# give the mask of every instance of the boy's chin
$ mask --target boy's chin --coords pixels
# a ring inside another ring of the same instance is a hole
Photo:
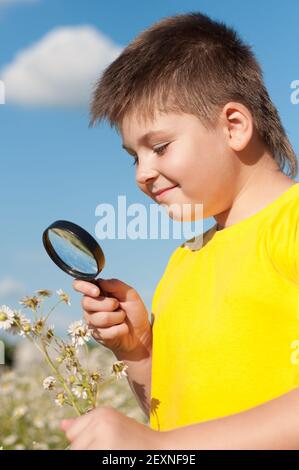
[[[167,209],[168,216],[173,220],[177,222],[193,222],[198,221],[203,219],[202,212],[201,210],[200,213],[199,213],[194,210],[188,211],[183,212],[185,211],[180,210],[180,208],[174,208],[170,206]]]
[[[168,214],[170,219],[171,219],[176,222],[184,222],[191,221],[189,218],[189,220],[186,218],[181,215],[183,214],[177,214],[170,211]]]

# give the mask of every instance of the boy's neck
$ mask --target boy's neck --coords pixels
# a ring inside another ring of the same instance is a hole
[[[253,215],[272,202],[276,199],[290,187],[297,182],[280,171],[278,165],[269,154],[265,154],[260,162],[253,168],[240,185],[228,209],[214,216],[217,223],[216,230],[218,231],[239,222],[244,219]]]

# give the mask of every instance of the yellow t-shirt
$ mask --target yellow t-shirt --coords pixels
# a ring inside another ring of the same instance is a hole
[[[290,187],[276,199],[257,213],[218,232],[215,225],[203,234],[203,243],[200,248],[191,249],[187,241],[175,249],[156,288],[152,302],[153,324],[153,346],[150,426],[154,429],[164,431],[229,415],[249,409],[286,393],[299,385],[299,307],[299,182]]]

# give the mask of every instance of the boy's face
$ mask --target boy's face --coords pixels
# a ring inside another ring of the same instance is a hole
[[[136,182],[140,189],[152,199],[166,208],[170,217],[177,221],[198,220],[201,216],[205,218],[221,212],[226,203],[225,199],[229,200],[229,194],[225,196],[225,188],[229,188],[234,175],[233,160],[230,156],[224,126],[219,126],[209,132],[195,115],[180,113],[156,114],[155,121],[144,123],[134,116],[125,117],[120,128],[124,147],[137,158],[136,171]],[[169,187],[174,187],[159,196],[155,192]],[[195,204],[203,204],[202,211],[197,212]],[[149,131],[156,131],[155,135],[144,138]],[[183,209],[184,205],[188,205],[190,212],[184,213]]]

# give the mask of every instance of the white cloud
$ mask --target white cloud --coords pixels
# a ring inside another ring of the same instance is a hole
[[[9,277],[7,277],[1,280],[0,281],[0,298],[4,298],[10,296],[16,296],[24,294],[25,288],[25,286],[21,283]]]
[[[122,49],[96,29],[90,26],[77,26],[73,27],[62,27],[54,29],[30,47],[18,53],[13,62],[3,68],[0,75],[5,84],[6,90],[6,103],[12,102],[18,104],[32,106],[74,106],[78,107],[87,106],[90,99],[92,87],[105,67],[119,55]]]

